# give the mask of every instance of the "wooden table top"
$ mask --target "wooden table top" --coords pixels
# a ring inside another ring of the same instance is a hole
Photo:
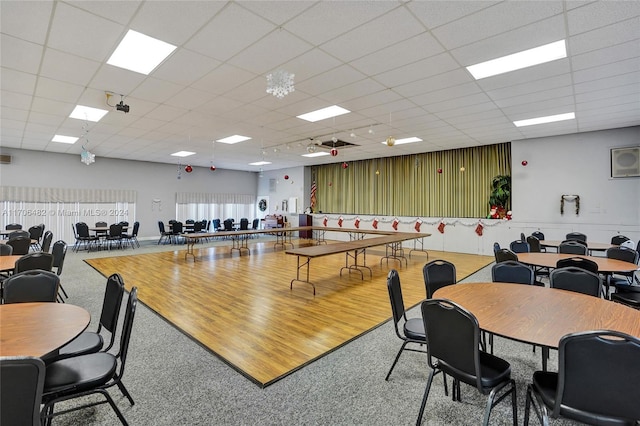
[[[55,351],[76,337],[86,329],[90,321],[90,314],[83,308],[69,304],[57,303],[16,303],[0,305],[0,356],[28,356],[43,357]]]
[[[434,297],[453,301],[464,307],[475,315],[479,322],[480,328],[497,335],[520,341],[553,348],[558,348],[560,338],[569,333],[592,330],[617,330],[640,338],[640,311],[603,299],[574,292],[530,285],[485,282],[457,284],[445,287],[436,291]]]
[[[588,256],[560,253],[517,253],[518,259],[521,262],[530,265],[538,266],[542,267],[555,268],[558,260],[574,257],[579,257],[591,260],[598,264],[598,268],[599,272],[616,273],[629,272],[639,270],[639,266],[633,263],[604,257]]]
[[[309,257],[319,257],[327,255],[335,254],[377,246],[395,243],[418,238],[428,237],[431,234],[425,233],[397,232],[372,238],[368,238],[356,240],[340,242],[330,244],[296,248],[284,251],[287,254]]]
[[[612,247],[618,247],[609,243],[587,242],[587,249],[590,250],[601,251],[605,251]],[[540,242],[541,246],[546,247],[553,247],[557,248],[563,241],[559,240],[541,240]]]
[[[0,271],[12,271],[15,267],[15,263],[18,259],[22,257],[22,255],[11,255],[9,256],[0,256]]]
[[[5,244],[10,240],[6,239],[1,239],[0,242],[0,244]],[[31,239],[31,244],[39,243],[37,242],[39,241],[35,239]]]

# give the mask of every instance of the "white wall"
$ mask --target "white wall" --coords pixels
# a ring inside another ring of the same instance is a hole
[[[178,165],[122,160],[96,157],[96,162],[88,166],[80,162],[80,155],[72,155],[2,148],[2,154],[12,155],[12,163],[8,165],[0,165],[0,184],[4,186],[14,186],[68,188],[128,189],[137,190],[136,217],[129,217],[129,222],[140,221],[139,239],[147,238],[157,238],[158,234],[157,220],[168,221],[176,216],[175,200],[177,192],[197,192],[257,194],[257,173],[219,169],[213,172],[206,168],[194,167],[192,173],[186,173],[182,168],[181,179],[177,179]],[[158,211],[158,203],[153,203],[154,198],[161,200],[162,211]],[[93,218],[78,218],[90,224],[94,222]],[[69,242],[74,240],[68,236],[54,236],[54,238],[64,238]],[[36,224],[37,218],[32,223]]]
[[[640,144],[640,126],[628,128],[518,141],[512,142],[512,193],[513,221],[501,221],[478,218],[444,218],[446,225],[444,235],[436,231],[440,218],[423,217],[424,223],[420,231],[434,234],[425,240],[425,248],[491,255],[494,240],[505,246],[523,232],[528,235],[535,230],[542,229],[547,239],[562,239],[570,231],[585,232],[591,241],[608,242],[614,234],[621,233],[637,241],[640,237],[640,178],[610,179],[609,149],[613,147],[633,146]],[[178,181],[176,165],[98,158],[95,164],[88,166],[81,163],[78,155],[57,154],[23,150],[2,149],[2,153],[14,156],[12,164],[0,166],[0,184],[8,186],[32,186],[72,188],[133,189],[138,192],[137,218],[141,223],[140,237],[157,237],[157,219],[167,220],[175,216],[175,192],[202,192],[225,193],[232,191],[269,197],[268,214],[281,213],[281,202],[293,197],[298,199],[297,213],[284,212],[292,226],[298,225],[298,215],[309,205],[310,169],[302,167],[265,172],[260,179],[258,173],[197,168],[189,175],[183,171]],[[579,194],[581,199],[580,216],[575,216],[573,203],[565,203],[565,214],[560,216],[560,198],[561,194]],[[417,217],[400,217],[399,229],[412,231]],[[392,217],[379,217],[382,229],[390,229]],[[152,208],[152,199],[162,199],[162,213]],[[474,232],[479,219],[486,225],[481,237]],[[361,216],[363,227],[371,227],[372,216]],[[320,225],[325,215],[314,215],[314,224]],[[345,216],[345,227],[353,225],[353,216]],[[331,215],[329,226],[336,226],[338,215]],[[275,188],[271,192],[270,179],[275,179]],[[527,167],[521,165],[521,160],[527,160]]]

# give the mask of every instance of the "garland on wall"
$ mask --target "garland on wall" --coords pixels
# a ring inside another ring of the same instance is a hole
[[[336,216],[324,215],[322,222],[323,226],[328,226],[329,221],[335,221],[339,227],[352,223],[356,229],[362,228],[362,224],[370,222],[373,229],[378,229],[379,225],[389,223],[393,229],[397,231],[399,224],[412,225],[416,232],[420,232],[422,225],[437,226],[437,230],[443,235],[445,231],[445,227],[449,225],[454,226],[459,225],[471,228],[472,226],[475,232],[478,236],[482,236],[485,227],[493,227],[499,225],[505,221],[497,221],[493,220],[487,221],[480,220],[469,222],[458,219],[446,220],[443,218],[431,221],[420,218],[412,220],[401,221],[398,217],[384,218],[375,217],[369,220],[360,218],[359,216],[347,217],[342,215]]]
[[[575,201],[575,212],[577,216],[579,215],[580,207],[580,197],[579,195],[575,195],[563,194],[561,197],[560,207],[560,211],[561,215],[564,214],[564,206],[565,200],[570,202],[571,201]]]

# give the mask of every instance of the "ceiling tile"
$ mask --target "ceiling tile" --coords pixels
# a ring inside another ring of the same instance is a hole
[[[13,70],[27,72],[33,74],[37,74],[40,64],[43,50],[41,45],[36,44],[6,35],[2,34],[0,36],[1,51],[0,57],[2,66]]]
[[[54,2],[48,1],[5,1],[1,1],[0,24],[1,32],[21,39],[42,45],[45,43],[50,16]]]

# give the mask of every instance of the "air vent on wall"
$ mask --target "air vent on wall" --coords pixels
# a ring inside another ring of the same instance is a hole
[[[617,148],[611,149],[611,177],[615,178],[636,177],[640,177],[640,146],[634,147]]]
[[[11,155],[0,155],[0,164],[11,164],[12,159]]]

